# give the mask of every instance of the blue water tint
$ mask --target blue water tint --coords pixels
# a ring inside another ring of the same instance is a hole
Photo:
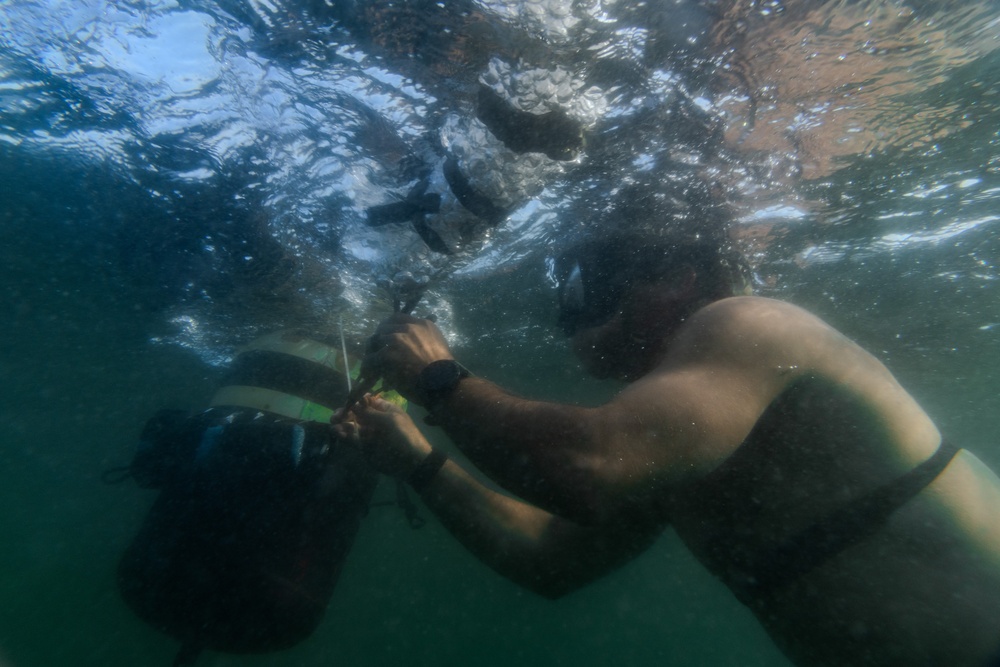
[[[127,461],[144,420],[162,406],[203,407],[236,347],[263,332],[292,327],[329,333],[343,316],[349,337],[360,338],[391,308],[392,289],[410,278],[430,284],[417,312],[434,312],[468,367],[525,395],[596,403],[618,387],[586,381],[559,335],[544,261],[568,240],[632,218],[653,225],[683,225],[733,239],[751,258],[759,292],[811,308],[884,360],[952,438],[1000,468],[1000,399],[995,391],[1000,357],[1000,133],[1000,16],[994,2],[791,1],[778,3],[350,2],[203,0],[18,0],[0,3],[0,312],[6,325],[0,332],[0,532],[0,663],[14,666],[168,665],[177,646],[136,619],[118,597],[113,568],[153,498],[131,486],[101,485],[100,472]],[[788,665],[747,612],[669,536],[631,566],[561,603],[534,599],[476,563],[435,524],[413,533],[395,511],[375,511],[366,521],[323,627],[295,649],[262,657],[205,656],[205,665],[424,664],[601,664]],[[433,251],[410,222],[368,226],[369,208],[403,200],[445,159],[445,127],[473,133],[479,82],[494,58],[585,80],[565,108],[593,114],[579,158],[526,171],[524,194],[498,227],[470,229],[454,256]],[[598,89],[600,103],[588,108],[587,87]]]

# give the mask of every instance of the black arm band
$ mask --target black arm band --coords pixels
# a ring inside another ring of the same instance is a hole
[[[436,449],[432,449],[430,453],[420,462],[406,480],[411,487],[418,493],[422,493],[439,472],[448,459],[448,455],[443,451]]]

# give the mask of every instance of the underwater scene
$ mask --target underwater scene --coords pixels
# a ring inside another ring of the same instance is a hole
[[[380,322],[397,310],[433,318],[462,366],[522,397],[587,406],[605,405],[625,384],[589,376],[560,329],[558,257],[571,245],[613,229],[677,230],[741,253],[754,294],[796,304],[821,318],[883,362],[949,440],[1000,471],[1000,2],[979,0],[0,0],[0,566],[0,663],[1,667],[420,665],[685,665],[768,667],[846,662],[797,661],[669,529],[631,562],[554,601],[499,576],[462,546],[413,492],[400,503],[396,484],[383,476],[360,511],[329,601],[319,599],[315,629],[275,650],[177,652],[183,642],[140,616],[122,594],[120,562],[153,510],[158,493],[126,475],[149,418],[164,408],[200,413],[228,381],[246,345],[279,331],[299,331],[357,359]],[[434,446],[475,471],[450,439],[414,405],[409,412]]]

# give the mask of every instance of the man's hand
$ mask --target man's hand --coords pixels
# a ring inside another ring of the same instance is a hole
[[[379,397],[367,394],[348,415],[334,415],[331,427],[338,438],[359,447],[367,461],[378,471],[398,479],[407,479],[417,466],[431,452],[431,446],[409,416],[399,407]]]
[[[397,313],[380,324],[372,338],[372,350],[364,359],[363,372],[377,373],[382,376],[386,386],[393,388],[409,400],[418,402],[420,398],[416,392],[416,382],[421,371],[429,364],[435,361],[454,358],[440,331],[431,321]]]

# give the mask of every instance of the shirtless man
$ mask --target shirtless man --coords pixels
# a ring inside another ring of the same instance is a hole
[[[588,371],[599,377],[618,377],[629,385],[608,404],[592,408],[522,399],[467,371],[455,362],[439,330],[429,321],[398,315],[381,324],[374,340],[382,346],[366,360],[366,372],[377,372],[409,399],[423,406],[478,468],[517,498],[492,492],[430,445],[405,413],[369,395],[339,429],[360,443],[378,470],[411,483],[445,526],[473,553],[503,575],[545,596],[559,597],[615,569],[645,550],[668,525],[673,527],[692,552],[748,606],[787,656],[798,665],[982,667],[1000,662],[1000,480],[971,453],[951,447],[918,404],[879,361],[813,315],[784,302],[734,294],[743,287],[735,262],[702,243],[658,241],[624,235],[579,247],[562,259],[559,320]]]

